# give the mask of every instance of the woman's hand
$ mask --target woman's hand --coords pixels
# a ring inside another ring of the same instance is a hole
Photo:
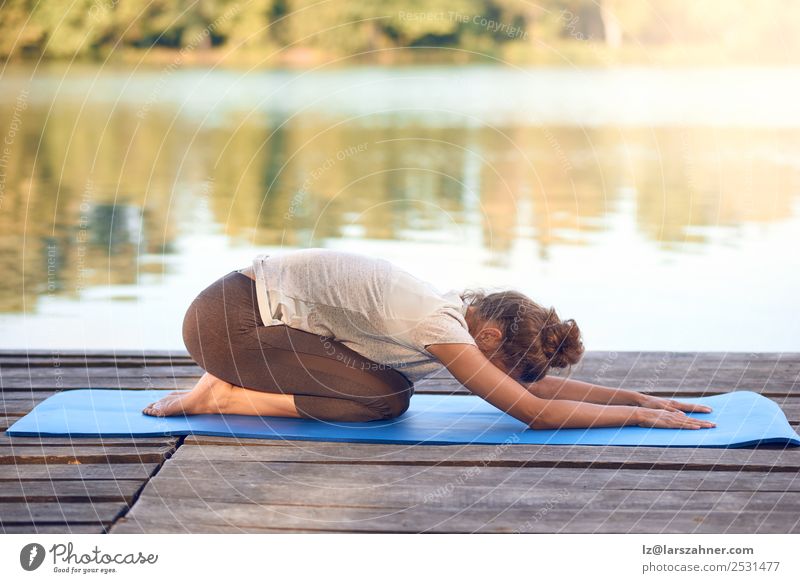
[[[717,427],[715,423],[690,417],[681,411],[677,411],[661,409],[652,410],[648,409],[639,412],[638,421],[639,427],[667,428],[682,429],[696,429]]]
[[[705,405],[697,404],[684,403],[674,400],[657,397],[643,394],[639,394],[637,401],[637,406],[653,409],[658,409],[676,412],[692,412],[707,413],[712,411],[712,408]]]

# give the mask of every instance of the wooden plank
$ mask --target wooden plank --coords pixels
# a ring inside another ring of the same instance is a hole
[[[143,485],[142,480],[59,480],[50,482],[38,480],[27,480],[16,482],[4,482],[0,491],[0,502],[18,502],[22,503],[43,502],[132,502],[134,495]]]
[[[57,391],[34,391],[23,389],[19,390],[6,390],[0,391],[0,402],[5,401],[27,400],[36,401],[40,401],[54,395]]]
[[[378,488],[362,489],[357,497],[347,489],[322,486],[299,488],[286,483],[248,483],[227,484],[214,493],[210,488],[205,488],[194,496],[172,496],[166,491],[169,484],[162,483],[160,487],[147,488],[139,498],[139,503],[147,505],[153,500],[163,500],[167,503],[180,500],[196,500],[205,502],[212,506],[217,502],[292,507],[362,508],[393,510],[419,507],[430,508],[463,509],[476,507],[501,511],[511,507],[524,508],[556,507],[578,511],[587,510],[647,510],[652,508],[675,511],[720,511],[769,512],[777,508],[794,515],[795,520],[800,520],[800,497],[778,492],[696,492],[609,490],[580,490],[573,488],[534,488],[523,486],[498,487],[489,485],[476,486],[456,484],[436,495],[431,496],[412,485],[391,485]]]
[[[131,447],[117,446],[113,447],[76,445],[70,446],[33,446],[17,447],[13,446],[0,446],[0,464],[81,464],[151,462],[160,462],[171,454],[173,450],[173,446],[151,446]]]
[[[177,457],[182,462],[196,461],[263,462],[284,462],[330,464],[447,466],[540,467],[628,469],[715,470],[771,472],[769,471],[800,472],[800,448],[781,450],[694,448],[620,447],[524,445],[516,444],[508,446],[478,445],[456,446],[399,446],[395,445],[315,442],[276,442],[284,445],[270,447],[263,444],[234,444],[224,445],[202,444],[187,439]]]
[[[20,355],[0,356],[0,368],[46,368],[50,367],[57,368],[84,367],[112,367],[122,369],[130,367],[153,366],[198,366],[188,355],[184,358],[157,357],[141,358],[124,357],[116,358],[105,356],[84,356],[76,355],[60,356],[56,355],[50,356],[35,356],[27,357]]]
[[[31,524],[7,526],[0,525],[0,533],[7,534],[102,534],[106,533],[106,525],[102,523],[84,523],[76,524],[58,524],[54,525],[46,524]]]
[[[29,412],[38,404],[56,393],[56,391],[29,391],[4,391],[0,392],[0,416],[19,415],[24,415]]]
[[[185,366],[168,365],[164,366],[148,366],[125,367],[109,366],[99,367],[95,366],[49,367],[0,367],[0,381],[6,390],[17,380],[43,379],[54,381],[59,379],[85,381],[99,377],[120,378],[160,378],[189,377],[198,378],[203,372],[197,365]]]
[[[107,388],[157,389],[181,387],[192,388],[203,372],[198,369],[183,373],[171,366],[156,370],[145,368],[119,369],[114,368],[41,370],[33,369],[0,369],[0,386],[3,392],[12,391],[48,391],[68,389]]]
[[[277,477],[259,481],[245,479],[190,482],[179,477],[156,478],[148,484],[139,499],[139,504],[147,504],[151,498],[166,501],[187,500],[201,500],[210,504],[218,502],[295,506],[377,508],[388,510],[422,506],[436,508],[480,508],[502,510],[514,505],[521,507],[540,507],[557,505],[561,508],[586,509],[602,509],[645,510],[649,508],[680,510],[767,511],[778,508],[800,519],[800,496],[784,492],[651,490],[605,489],[578,488],[574,485],[552,485],[541,480],[534,485],[513,481],[493,485],[475,473],[451,471],[449,479],[431,487],[420,486],[420,480],[401,481],[379,487],[367,487],[336,483],[331,485],[295,483]]]
[[[306,520],[302,517],[281,523],[284,528],[265,528],[263,524],[272,524],[269,508],[262,508],[240,520],[249,510],[227,512],[220,525],[187,521],[183,514],[179,516],[180,524],[132,521],[117,528],[112,526],[111,533],[229,533],[252,534],[281,532],[288,533],[440,533],[487,534],[491,533],[590,534],[600,533],[623,534],[789,534],[798,532],[797,527],[784,516],[767,515],[731,512],[708,515],[687,513],[675,513],[653,510],[645,512],[613,511],[589,511],[578,514],[568,511],[550,511],[545,519],[535,520],[536,514],[506,516],[472,510],[460,514],[422,513],[406,510],[379,517],[348,516],[348,522],[335,523],[338,512],[334,511],[332,520],[326,520],[317,509],[310,510],[313,519]]]
[[[22,437],[16,436],[12,437],[3,432],[0,435],[0,446],[26,447],[30,446],[39,447],[62,446],[97,446],[116,447],[166,446],[175,447],[180,438],[167,436],[163,437],[138,437],[131,438],[103,437],[72,437],[68,436],[48,437]]]
[[[167,522],[156,524],[148,521],[144,524],[126,517],[122,517],[109,528],[109,534],[145,534],[149,533],[172,534],[192,534],[196,533],[217,534],[245,534],[249,532],[256,532],[251,529],[243,529],[233,525],[210,525],[206,524],[200,525],[186,525],[175,522]],[[261,534],[284,534],[288,531],[281,529],[257,528],[257,532]],[[304,533],[309,534],[318,533],[318,530],[291,529],[291,533]]]
[[[36,523],[78,523],[83,522],[95,524],[100,523],[110,523],[127,509],[127,504],[115,502],[90,502],[86,503],[56,502],[50,502],[23,504],[0,502],[0,522],[3,526]]]
[[[281,529],[292,532],[298,529],[337,532],[424,532],[450,533],[534,532],[685,533],[785,533],[798,532],[797,517],[784,512],[761,510],[728,510],[703,508],[698,510],[663,509],[651,506],[642,510],[584,507],[580,509],[542,506],[537,500],[531,507],[521,503],[500,509],[475,505],[465,508],[441,508],[428,505],[398,509],[349,507],[285,506],[245,503],[217,502],[195,499],[169,499],[146,497],[139,500],[130,511],[125,522],[111,528],[112,533],[128,531],[137,524],[145,532],[162,532],[158,529],[167,522],[174,522],[190,528],[192,532],[204,532],[207,526],[234,527],[245,532],[257,532],[261,529]],[[722,492],[719,496],[728,507],[742,501]]]
[[[264,463],[221,461],[182,460],[182,447],[175,455],[165,463],[157,475],[148,483],[148,488],[164,479],[177,476],[191,485],[205,481],[216,484],[222,481],[267,481],[294,480],[296,486],[327,485],[331,487],[347,487],[355,490],[395,486],[399,483],[411,483],[432,491],[452,481],[462,474],[474,475],[476,481],[484,481],[493,486],[521,483],[534,488],[556,488],[569,487],[582,489],[750,491],[800,492],[800,474],[793,472],[690,471],[593,468],[589,471],[581,468],[494,467],[466,468],[434,466],[424,467],[400,465],[319,464],[272,462]]]
[[[189,389],[194,387],[199,377],[175,378],[171,377],[153,378],[145,378],[139,377],[131,378],[117,376],[113,377],[93,377],[89,380],[83,379],[62,379],[57,381],[52,379],[16,379],[13,383],[2,380],[4,388],[13,390],[27,389],[35,391],[47,391],[71,389],[114,389],[137,390],[166,390]]]
[[[155,463],[117,463],[115,464],[50,464],[0,465],[0,486],[7,481],[33,480],[76,480],[80,479],[89,480],[147,480],[161,464]]]
[[[0,415],[0,431],[5,431],[19,419],[23,416],[19,415]]]
[[[35,405],[44,400],[44,398],[40,399],[32,400],[31,399],[25,400],[0,400],[0,415],[5,416],[23,416],[30,412],[35,406]]]

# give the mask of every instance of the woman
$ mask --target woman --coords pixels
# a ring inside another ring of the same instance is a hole
[[[147,415],[231,414],[312,418],[327,421],[366,421],[396,418],[408,409],[415,382],[444,367],[465,387],[532,428],[587,427],[637,425],[647,427],[699,429],[715,424],[687,416],[685,412],[710,412],[710,408],[547,375],[550,368],[565,368],[579,361],[584,349],[574,320],[561,321],[554,310],[541,307],[523,294],[509,291],[488,294],[478,291],[442,293],[387,261],[351,253],[322,249],[308,249],[256,257],[249,268],[230,272],[202,291],[189,307],[183,323],[183,337],[190,355],[206,372],[190,392],[175,391],[142,410]]]

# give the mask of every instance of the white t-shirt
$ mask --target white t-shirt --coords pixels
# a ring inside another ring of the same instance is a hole
[[[285,325],[336,340],[374,362],[396,369],[413,383],[441,368],[441,363],[425,349],[429,344],[452,343],[476,345],[469,332],[465,318],[467,305],[455,290],[442,294],[430,285],[387,261],[354,253],[323,249],[304,249],[269,255],[259,255],[252,261],[256,277],[259,312],[265,325]]]

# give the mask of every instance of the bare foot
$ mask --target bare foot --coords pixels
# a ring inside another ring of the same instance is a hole
[[[205,373],[191,391],[174,391],[144,408],[142,412],[147,415],[161,417],[180,415],[211,414],[223,413],[233,391],[233,386],[209,373]]]

